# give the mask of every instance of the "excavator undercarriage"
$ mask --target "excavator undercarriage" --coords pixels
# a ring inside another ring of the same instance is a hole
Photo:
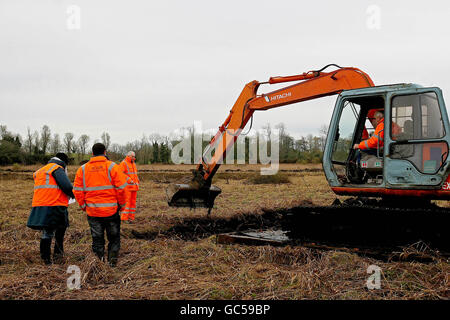
[[[401,246],[406,246],[421,241],[431,248],[440,250],[450,254],[450,235],[448,231],[448,227],[450,220],[450,209],[438,207],[432,204],[420,203],[405,199],[404,203],[364,198],[352,198],[343,203],[335,203],[330,206],[309,206],[292,208],[285,211],[282,221],[282,229],[288,232],[290,238],[305,242],[313,242],[336,246],[348,246],[362,248],[371,248],[375,247],[396,249]]]

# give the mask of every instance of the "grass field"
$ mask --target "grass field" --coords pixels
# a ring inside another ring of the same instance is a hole
[[[187,219],[206,219],[206,210],[177,209],[168,207],[164,191],[168,183],[188,173],[193,166],[176,166],[150,165],[138,167],[142,182],[138,197],[138,212],[134,224],[122,224],[122,240],[118,266],[112,268],[96,259],[91,251],[91,238],[85,213],[74,204],[69,207],[70,224],[65,237],[65,262],[44,266],[39,257],[39,233],[26,227],[33,191],[32,173],[37,167],[8,167],[0,169],[0,299],[441,299],[450,297],[450,267],[448,261],[436,258],[432,263],[382,261],[356,254],[333,250],[326,251],[295,246],[276,247],[217,244],[215,235],[191,240],[180,233],[166,231],[175,226],[182,226]],[[260,168],[254,165],[223,165],[217,174],[214,183],[222,189],[210,219],[244,219],[249,214],[262,214],[263,210],[287,208],[307,202],[319,205],[330,204],[336,197],[330,190],[319,165],[281,165],[282,184],[255,183]],[[371,290],[366,289],[367,267],[374,264],[381,268],[381,289]],[[68,290],[66,283],[69,274],[65,272],[69,265],[77,265],[81,270],[81,290]],[[77,167],[70,167],[69,174],[72,180]]]

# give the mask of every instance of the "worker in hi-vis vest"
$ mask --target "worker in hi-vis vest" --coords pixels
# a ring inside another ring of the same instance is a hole
[[[377,110],[374,114],[374,119],[372,122],[375,128],[375,131],[371,137],[367,139],[362,141],[358,144],[353,145],[353,149],[357,149],[356,160],[359,167],[361,164],[361,158],[362,156],[361,151],[367,154],[376,156],[384,144],[384,114]]]
[[[360,142],[359,144],[354,144],[354,149],[366,150],[371,149],[375,149],[375,155],[377,149],[383,147],[384,143],[384,116],[382,112],[378,111],[374,113],[375,122],[376,126],[374,134],[369,138]]]
[[[53,261],[62,260],[63,254],[63,243],[65,231],[69,224],[68,215],[68,206],[69,198],[74,198],[72,191],[72,185],[67,175],[66,166],[68,165],[69,159],[65,153],[57,153],[45,166],[33,173],[34,183],[34,193],[32,203],[32,209],[26,225],[33,229],[42,230],[42,234],[40,242],[40,254],[45,264],[51,264],[51,243],[54,236],[55,242],[53,256]]]
[[[127,175],[133,182],[133,184],[129,184],[126,188],[129,193],[129,200],[121,211],[121,220],[128,220],[129,222],[135,219],[136,207],[137,192],[139,189],[139,179],[137,173],[137,169],[135,161],[136,160],[135,152],[129,151],[125,159],[120,163],[120,167],[121,171]]]
[[[127,201],[127,194],[125,188],[131,180],[122,172],[117,164],[109,160],[106,156],[106,147],[101,143],[95,143],[92,148],[93,157],[85,164],[78,169],[74,183],[74,194],[76,199],[82,210],[86,212],[92,236],[92,250],[102,261],[104,258],[104,251],[105,241],[104,236],[105,230],[108,240],[108,261],[111,266],[115,266],[117,262],[120,245],[120,208],[124,207]]]

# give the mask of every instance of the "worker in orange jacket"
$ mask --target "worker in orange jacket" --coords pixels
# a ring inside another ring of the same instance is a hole
[[[125,206],[127,199],[126,187],[131,181],[120,169],[118,165],[107,159],[105,146],[101,143],[95,143],[92,148],[93,157],[85,164],[78,169],[75,178],[73,191],[76,199],[82,210],[86,212],[93,240],[92,247],[93,252],[103,261],[104,257],[104,249],[105,241],[104,236],[105,230],[108,240],[108,261],[111,266],[115,266],[117,262],[120,245],[120,208]]]
[[[377,110],[375,109],[370,109],[367,115],[368,120],[369,120],[373,127],[374,128],[376,128],[376,122],[374,116],[374,115]],[[369,138],[369,134],[365,126],[363,132],[362,136],[362,140],[365,140]]]
[[[378,111],[382,113],[382,109],[372,109],[368,111],[367,117],[372,124],[373,128],[377,128],[377,120],[374,115]],[[396,136],[402,132],[401,128],[398,124],[393,121],[392,122],[392,139],[395,140]],[[362,135],[362,140],[366,140],[369,139],[369,135],[367,130],[365,126]]]
[[[51,264],[51,249],[52,239],[55,238],[55,242],[53,256],[53,262],[62,260],[64,252],[63,247],[64,234],[69,224],[67,207],[68,207],[69,198],[75,198],[72,189],[72,185],[66,173],[66,167],[69,162],[68,156],[64,153],[58,153],[44,166],[33,173],[34,183],[34,193],[32,203],[32,208],[27,223],[27,227],[37,230],[42,230],[42,234],[40,244],[40,255],[45,264]]]
[[[374,134],[369,138],[360,142],[359,144],[355,144],[352,148],[358,150],[357,155],[357,162],[360,166],[361,156],[361,152],[363,152],[372,155],[378,155],[379,148],[383,147],[384,143],[384,114],[377,110],[374,114],[374,119],[373,123],[376,128]]]
[[[376,111],[374,115],[375,120],[374,121],[376,125],[376,128],[374,134],[369,138],[360,142],[360,143],[354,145],[354,149],[366,150],[371,149],[377,149],[382,147],[384,143],[384,116],[382,112],[378,111]]]
[[[128,198],[129,200],[121,212],[121,220],[128,221],[132,221],[135,219],[136,207],[137,192],[139,189],[139,179],[137,173],[137,168],[135,162],[136,159],[134,151],[129,151],[126,157],[120,164],[120,170],[124,173],[132,180],[133,184],[129,184],[126,188],[128,193],[129,193]]]

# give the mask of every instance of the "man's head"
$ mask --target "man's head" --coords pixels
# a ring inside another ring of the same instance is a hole
[[[374,109],[369,110],[369,111],[367,116],[369,120],[374,128],[376,127],[380,119],[382,119],[384,116],[382,112],[378,110]],[[380,116],[381,113],[381,118],[379,118]],[[378,114],[378,119],[377,117]]]
[[[69,163],[69,157],[64,153],[60,152],[56,154],[55,157],[59,159],[65,163],[67,166]]]
[[[95,143],[92,148],[92,152],[93,156],[98,156],[105,155],[106,153],[106,148],[104,144],[100,143]]]
[[[135,161],[136,160],[135,153],[134,151],[130,151],[127,153],[127,157],[128,157],[133,161]]]
[[[374,120],[375,124],[374,127],[376,127],[384,117],[384,114],[380,111],[376,111],[374,114]]]

